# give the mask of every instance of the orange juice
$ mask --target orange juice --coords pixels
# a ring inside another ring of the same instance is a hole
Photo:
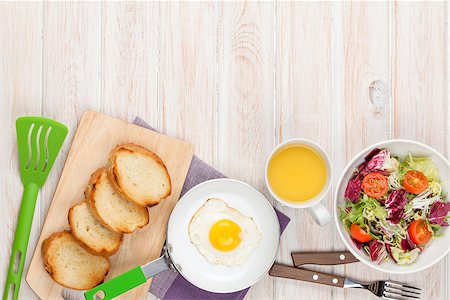
[[[274,193],[279,197],[287,201],[294,202],[305,202],[317,196],[323,189],[326,183],[328,177],[326,164],[324,159],[316,150],[304,145],[290,145],[281,149],[275,153],[269,162],[267,173],[269,185]]]

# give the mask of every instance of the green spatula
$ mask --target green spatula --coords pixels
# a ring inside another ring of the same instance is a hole
[[[68,131],[66,126],[53,120],[40,117],[21,117],[16,120],[16,126],[21,180],[24,186],[24,190],[20,210],[10,261],[3,299],[4,300],[10,299],[9,294],[13,293],[12,299],[18,299],[19,291],[30,233],[38,192],[46,180],[48,175],[64,141]]]

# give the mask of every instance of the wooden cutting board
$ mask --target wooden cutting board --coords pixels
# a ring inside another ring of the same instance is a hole
[[[84,199],[83,193],[92,172],[101,167],[106,165],[108,153],[116,144],[131,142],[144,146],[157,154],[165,163],[172,180],[172,194],[158,205],[149,209],[150,220],[148,225],[132,234],[126,235],[120,251],[111,257],[111,269],[106,280],[116,276],[131,268],[145,263],[159,257],[165,240],[168,219],[172,210],[179,198],[191,161],[194,151],[193,146],[187,143],[120,120],[91,111],[87,111],[82,116],[63,170],[50,207],[26,277],[28,284],[41,299],[64,299],[61,295],[63,287],[54,282],[44,268],[41,252],[42,241],[55,232],[69,229],[67,218],[67,214],[70,207]],[[149,280],[147,283],[123,295],[120,299],[145,299],[150,285]]]

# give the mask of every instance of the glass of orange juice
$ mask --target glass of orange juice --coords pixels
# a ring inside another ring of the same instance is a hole
[[[324,225],[330,222],[331,216],[328,210],[321,202],[330,189],[331,183],[331,165],[329,157],[319,145],[309,140],[297,138],[288,140],[277,146],[272,152],[267,161],[265,171],[265,178],[266,184],[272,196],[283,205],[295,208],[306,208],[318,225]]]

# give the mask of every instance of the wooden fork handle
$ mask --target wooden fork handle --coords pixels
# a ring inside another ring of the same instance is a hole
[[[310,252],[292,253],[293,262],[296,267],[307,264],[322,265],[335,265],[351,263],[358,262],[358,259],[349,252],[344,251],[342,252]]]
[[[286,278],[327,285],[332,286],[339,287],[343,287],[344,283],[345,277],[337,276],[329,274],[308,270],[275,263],[269,271],[269,275],[276,277]]]

